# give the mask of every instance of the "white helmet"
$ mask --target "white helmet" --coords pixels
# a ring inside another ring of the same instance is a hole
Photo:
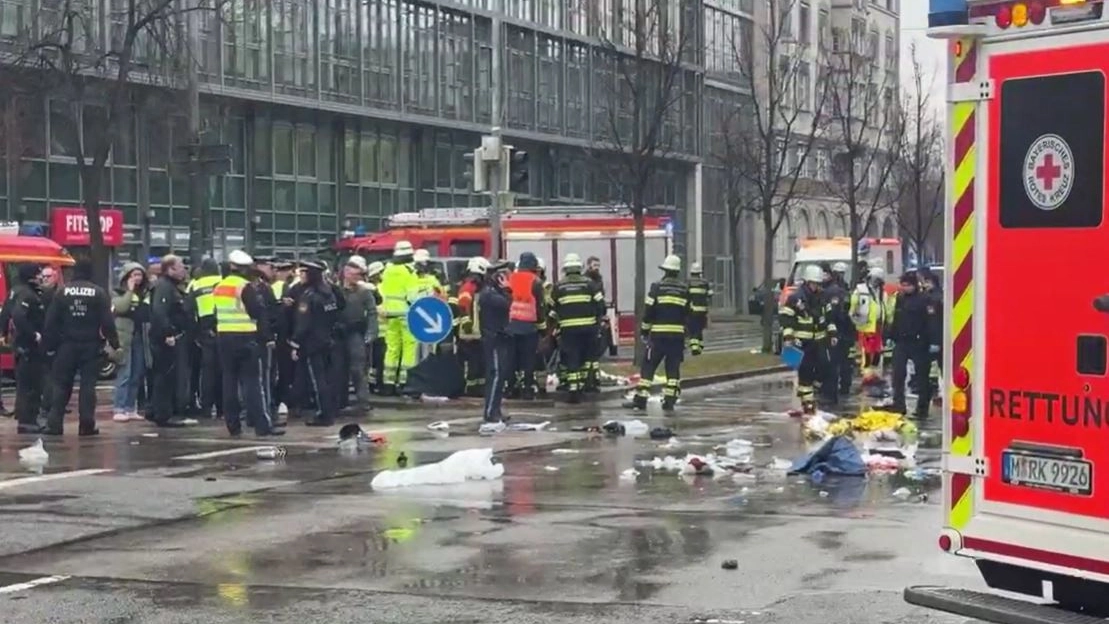
[[[679,272],[681,269],[681,260],[679,256],[671,254],[667,256],[660,265],[659,268],[665,271]]]
[[[541,257],[537,257],[537,266],[539,270],[544,271],[546,270],[546,265],[545,260]]]
[[[822,283],[824,280],[824,271],[820,266],[814,265],[809,265],[804,267],[802,274],[802,282]]]
[[[886,276],[884,269],[880,267],[872,267],[868,272],[868,277],[873,280],[884,280]]]
[[[832,267],[832,271],[835,273],[846,273],[848,269],[846,262],[836,262]]]
[[[369,264],[366,270],[366,278],[373,277],[380,274],[384,271],[385,267],[384,262],[376,261]]]
[[[489,261],[483,257],[477,256],[470,259],[467,264],[467,271],[473,273],[483,275],[485,274],[489,266]]]
[[[228,256],[228,262],[232,265],[241,267],[248,266],[252,266],[254,262],[253,258],[248,254],[241,250],[233,250]]]
[[[352,267],[361,272],[366,273],[368,269],[367,263],[364,258],[358,255],[353,255],[348,260],[346,264],[347,266]]]
[[[564,258],[562,265],[563,270],[572,269],[581,269],[583,266],[580,256],[575,253],[568,253]]]
[[[427,263],[430,259],[430,253],[425,249],[419,249],[414,252],[413,257],[414,262],[419,263]]]
[[[395,257],[409,256],[413,254],[413,246],[409,241],[401,240],[396,243],[394,248],[393,255]]]
[[[694,275],[698,275],[702,273],[702,268],[700,262],[693,262],[690,266],[690,274]]]

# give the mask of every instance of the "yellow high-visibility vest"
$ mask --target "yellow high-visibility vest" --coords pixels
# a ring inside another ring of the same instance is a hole
[[[286,288],[286,285],[284,281],[277,281],[271,284],[271,289],[275,298],[279,301],[284,297],[284,293]]]
[[[215,287],[212,295],[216,317],[216,333],[251,333],[257,331],[257,323],[249,315],[242,303],[242,291],[249,282],[240,275],[230,275],[221,280]]]
[[[218,275],[200,277],[189,283],[188,291],[198,293],[196,297],[197,315],[200,319],[211,315],[215,313],[215,305],[212,294],[214,289],[221,281],[221,277]]]

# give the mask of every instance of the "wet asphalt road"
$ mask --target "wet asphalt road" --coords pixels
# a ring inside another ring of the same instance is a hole
[[[631,416],[614,401],[583,408],[509,408],[517,421],[553,420],[553,430],[478,437],[474,410],[378,409],[365,428],[385,434],[389,447],[347,456],[335,450],[334,433],[291,424],[284,461],[256,460],[253,439],[230,441],[215,424],[189,430],[159,431],[143,423],[101,422],[101,437],[46,440],[51,459],[38,476],[19,463],[17,452],[35,439],[13,435],[14,423],[0,423],[0,605],[6,622],[255,622],[384,623],[483,622],[546,623],[611,622],[825,623],[958,623],[964,620],[908,607],[899,596],[904,585],[923,583],[981,586],[970,563],[940,554],[934,543],[941,513],[930,483],[894,475],[813,484],[769,466],[775,457],[790,459],[805,452],[798,422],[778,412],[789,406],[790,385],[780,377],[685,393],[678,417],[665,420],[683,443],[675,450],[646,439],[600,437],[568,430],[575,425]],[[368,484],[378,467],[392,467],[402,450],[414,465],[439,459],[455,449],[493,446],[506,467],[503,480],[372,492]],[[634,479],[621,473],[651,458],[705,451],[736,437],[756,442],[755,471],[732,478],[684,477],[640,465]],[[451,436],[439,438],[424,428],[431,420],[450,420]],[[921,450],[921,464],[935,465],[935,451]],[[738,560],[738,570],[722,570],[724,559]],[[907,498],[892,495],[901,486],[913,491]],[[665,419],[653,416],[642,419],[654,427]]]

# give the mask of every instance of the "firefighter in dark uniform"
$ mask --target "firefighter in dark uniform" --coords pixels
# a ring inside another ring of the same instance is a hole
[[[906,399],[907,363],[912,361],[917,375],[921,375],[916,412],[917,418],[927,418],[931,399],[931,385],[926,381],[931,361],[930,349],[932,345],[938,345],[942,338],[933,335],[938,327],[934,317],[939,313],[929,296],[920,291],[916,272],[907,272],[901,276],[900,284],[901,288],[894,303],[892,317],[888,323],[888,336],[894,343],[892,356],[893,378],[893,404],[889,410],[903,414],[907,412]]]
[[[582,275],[582,263],[578,254],[570,253],[564,259],[562,266],[564,276],[554,287],[551,295],[552,303],[550,316],[558,338],[561,369],[563,376],[559,383],[567,388],[571,404],[580,402],[582,390],[587,377],[586,362],[594,347],[601,320],[605,311],[603,294],[595,282]]]
[[[704,347],[703,333],[708,324],[708,307],[714,294],[713,285],[703,278],[702,270],[700,262],[693,262],[690,267],[689,291],[690,295],[690,305],[691,313],[689,330],[690,334],[689,343],[691,355],[696,356],[702,354]]]
[[[148,418],[161,427],[184,427],[191,423],[175,413],[188,403],[187,399],[175,400],[175,396],[182,390],[177,368],[188,359],[180,355],[180,351],[188,350],[185,340],[191,324],[180,285],[187,275],[186,268],[181,258],[174,255],[166,255],[161,261],[161,274],[153,287],[149,333],[153,360],[151,372],[153,382],[149,399],[150,409]]]
[[[334,288],[323,280],[324,266],[316,262],[303,262],[306,280],[297,300],[294,327],[291,342],[293,357],[303,368],[305,386],[316,406],[314,417],[306,419],[305,424],[309,426],[330,426],[334,424],[337,414],[336,397],[330,385],[328,359],[330,352],[334,345],[334,330],[339,312],[339,305]]]
[[[826,376],[822,381],[822,398],[831,405],[836,405],[839,401],[840,396],[850,392],[852,374],[850,356],[850,344],[854,342],[855,330],[849,314],[850,297],[841,278],[846,269],[846,264],[841,262],[835,265],[822,267],[825,272],[822,294],[825,302],[828,319],[836,328],[834,345],[829,339],[826,351],[827,357],[825,369]]]
[[[199,268],[199,276],[189,284],[188,292],[191,303],[190,307],[196,311],[197,319],[197,341],[200,351],[199,376],[199,401],[201,417],[211,417],[214,409],[216,414],[222,413],[222,378],[217,350],[215,309],[212,294],[215,287],[222,279],[219,264],[211,258],[205,258]]]
[[[587,373],[583,388],[584,392],[595,393],[600,391],[600,360],[611,341],[611,327],[607,315],[602,321],[598,331],[598,337],[589,355],[586,363]],[[591,255],[587,260],[584,275],[593,281],[602,294],[603,299],[605,296],[604,280],[601,271],[600,258]]]
[[[797,392],[804,414],[815,414],[815,389],[824,379],[824,350],[826,345],[837,346],[838,342],[835,325],[829,317],[826,303],[821,292],[821,287],[824,280],[824,271],[819,266],[811,265],[805,267],[802,273],[803,284],[789,296],[779,311],[779,322],[782,329],[783,344],[800,349],[803,354],[797,373],[798,379]]]
[[[73,268],[73,281],[60,289],[47,312],[43,335],[44,348],[48,354],[54,354],[52,373],[55,395],[44,434],[62,436],[64,413],[71,397],[75,376],[80,373],[80,383],[78,403],[79,423],[79,436],[98,435],[95,418],[96,389],[105,340],[114,352],[120,345],[112,313],[110,296],[103,288],[92,282],[92,265],[86,261],[79,261]]]
[[[228,256],[229,274],[220,281],[213,291],[218,347],[223,373],[223,413],[226,427],[233,437],[242,434],[241,413],[245,404],[247,425],[254,427],[257,436],[281,435],[285,432],[273,428],[262,380],[262,353],[274,344],[269,317],[258,283],[249,279],[255,261],[242,250],[234,250]]]
[[[42,347],[42,342],[46,313],[39,281],[41,269],[37,264],[21,264],[18,268],[18,283],[8,304],[11,308],[10,317],[13,328],[12,347],[14,352],[16,389],[15,412],[18,424],[17,431],[21,434],[33,434],[42,433],[43,429],[38,423],[41,400],[43,396],[45,365],[45,353]]]
[[[929,350],[931,362],[928,378],[932,388],[931,396],[936,397],[938,391],[939,377],[942,373],[943,355],[942,349],[943,329],[943,293],[938,277],[927,267],[923,267],[918,271],[919,287],[928,299],[932,309],[930,334],[932,342],[929,346]]]
[[[674,254],[665,258],[659,268],[664,272],[663,278],[650,286],[646,299],[644,314],[640,327],[640,335],[648,344],[648,352],[640,371],[640,377],[633,402],[634,409],[645,409],[650,391],[651,384],[659,365],[665,363],[666,382],[663,392],[662,409],[667,412],[673,411],[680,392],[680,369],[685,347],[685,338],[690,318],[690,305],[689,286],[678,277],[681,270],[681,259]]]
[[[473,257],[468,261],[466,273],[458,287],[458,291],[453,303],[456,307],[457,333],[457,354],[464,373],[464,395],[472,397],[480,397],[484,395],[485,377],[485,363],[483,358],[480,326],[475,315],[475,301],[481,289],[489,263],[484,257]]]

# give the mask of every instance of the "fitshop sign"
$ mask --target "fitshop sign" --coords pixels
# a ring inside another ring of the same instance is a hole
[[[60,245],[67,246],[84,246],[90,244],[89,225],[85,209],[78,207],[59,207],[53,209],[51,216],[51,238]],[[123,241],[124,228],[122,211],[115,209],[101,208],[99,218],[104,244],[110,247],[120,246]]]

